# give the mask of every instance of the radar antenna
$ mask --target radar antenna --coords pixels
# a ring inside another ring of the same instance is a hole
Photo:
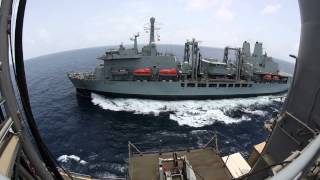
[[[134,48],[136,51],[137,53],[138,51],[137,37],[141,36],[139,34],[139,32],[138,32],[135,34],[134,35],[131,39],[130,37],[130,40],[134,41]]]

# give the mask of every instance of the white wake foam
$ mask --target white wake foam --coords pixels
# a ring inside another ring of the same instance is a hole
[[[87,162],[83,160],[80,160],[82,159],[78,156],[74,155],[62,155],[58,157],[57,160],[59,162],[66,163],[70,161],[71,160],[78,162],[83,165],[87,164]]]
[[[166,112],[170,114],[169,116],[171,120],[177,121],[181,125],[186,125],[195,127],[199,127],[212,124],[216,121],[220,121],[226,123],[237,123],[246,120],[250,120],[250,118],[245,114],[237,118],[231,117],[226,114],[227,111],[237,108],[242,107],[246,113],[262,116],[266,115],[267,112],[260,110],[254,110],[248,107],[255,105],[267,105],[272,103],[275,99],[274,97],[270,96],[263,96],[251,98],[237,98],[233,99],[211,100],[195,100],[173,101],[165,101],[155,100],[139,99],[111,98],[107,98],[103,96],[96,94],[92,93],[91,96],[93,104],[99,106],[104,109],[114,111],[124,111],[131,112],[135,114],[149,114],[157,116],[161,113]]]

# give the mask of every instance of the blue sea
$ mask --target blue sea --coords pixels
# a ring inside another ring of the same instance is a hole
[[[252,150],[252,146],[265,140],[268,134],[263,127],[264,122],[277,115],[283,103],[281,99],[276,96],[264,96],[249,98],[226,99],[218,100],[162,101],[157,100],[110,98],[97,94],[91,94],[91,97],[83,97],[77,96],[75,89],[67,77],[66,72],[90,71],[100,62],[94,58],[104,53],[105,47],[98,47],[64,52],[43,56],[26,61],[26,72],[30,97],[34,115],[43,138],[55,159],[62,166],[71,171],[87,174],[97,177],[122,177],[126,175],[128,156],[128,141],[140,144],[137,146],[143,150],[150,149],[164,148],[201,147],[209,141],[216,131],[218,135],[218,144],[222,155],[240,151],[246,158]],[[182,54],[183,47],[173,46],[161,46],[160,50],[174,52]],[[211,48],[206,48],[207,55],[221,57],[223,51]]]

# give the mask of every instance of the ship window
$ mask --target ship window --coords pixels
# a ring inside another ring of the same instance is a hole
[[[195,84],[193,83],[187,83],[187,87],[195,87]]]
[[[238,88],[240,87],[240,84],[235,84],[235,87]]]
[[[242,87],[247,87],[248,84],[242,84]]]
[[[217,87],[217,84],[209,84],[209,87]]]
[[[226,87],[226,84],[219,84],[219,87]]]
[[[181,87],[185,87],[185,84],[183,83],[181,83]]]
[[[233,84],[228,84],[228,87],[233,87]]]
[[[252,87],[252,84],[249,84],[249,87]]]
[[[206,84],[201,83],[197,85],[199,86],[197,87],[206,87]]]

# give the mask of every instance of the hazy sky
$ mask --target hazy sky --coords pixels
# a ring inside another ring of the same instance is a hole
[[[28,0],[24,26],[24,50],[26,59],[46,54],[73,49],[120,44],[122,42],[126,44],[131,43],[130,38],[135,32],[140,32],[139,43],[146,43],[148,36],[144,31],[144,27],[151,16],[155,17],[161,29],[159,32],[161,44],[182,44],[188,39],[195,38],[201,41],[201,45],[222,48],[226,46],[241,46],[244,40],[251,42],[260,41],[264,43],[264,48],[271,56],[291,61],[287,54],[297,54],[300,32],[300,18],[297,0],[93,0]]]

